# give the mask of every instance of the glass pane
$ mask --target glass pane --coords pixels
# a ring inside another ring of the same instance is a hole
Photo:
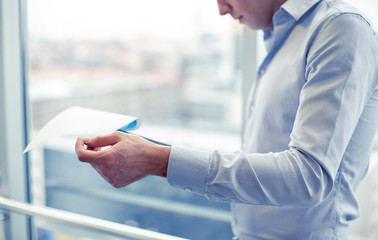
[[[96,240],[101,240],[105,239],[110,240],[133,240],[135,239],[115,236],[110,234],[103,233],[98,231],[89,230],[81,227],[76,226],[71,226],[47,221],[39,219],[35,219],[35,235],[36,239],[51,240],[89,240],[87,239]]]
[[[105,240],[132,240],[141,239],[141,237],[137,238],[131,237],[127,237],[118,234],[114,234],[107,232],[95,229],[83,227],[84,226],[75,225],[48,220],[40,217],[32,217],[34,224],[35,228],[34,230],[33,239],[50,240]]]
[[[56,114],[70,106],[81,106],[140,117],[143,123],[138,133],[163,142],[195,147],[233,151],[240,148],[241,108],[240,73],[238,51],[242,28],[230,18],[219,16],[216,1],[182,0],[28,0],[29,54],[30,59],[29,92],[32,111],[31,123],[34,133]],[[36,203],[169,234],[194,239],[231,239],[229,204],[208,202],[205,198],[170,187],[164,178],[150,177],[122,189],[114,189],[107,183],[88,165],[78,162],[73,149],[75,138],[69,136],[50,141],[43,147],[32,152],[33,197]]]

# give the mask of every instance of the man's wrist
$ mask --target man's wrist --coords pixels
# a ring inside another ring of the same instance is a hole
[[[154,155],[154,160],[157,165],[156,173],[154,175],[165,177],[167,176],[167,172],[169,157],[171,149],[171,147],[169,146],[164,146],[158,145],[156,151]]]

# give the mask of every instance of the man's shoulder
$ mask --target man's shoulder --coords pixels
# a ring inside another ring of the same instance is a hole
[[[317,30],[321,32],[331,24],[333,25],[336,24],[341,28],[348,32],[348,29],[353,29],[353,26],[358,26],[367,27],[369,32],[373,33],[373,35],[377,36],[376,32],[373,28],[368,18],[358,9],[352,5],[344,1],[340,0],[322,0],[320,5],[316,11],[316,13],[313,19],[313,24],[317,26]]]
[[[370,24],[369,20],[368,19],[365,14],[355,7],[349,3],[342,0],[323,0],[323,2],[327,5],[328,9],[328,17],[332,19],[338,16],[346,14],[349,15],[356,15],[358,16],[365,21]]]

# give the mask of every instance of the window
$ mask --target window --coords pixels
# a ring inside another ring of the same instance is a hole
[[[242,95],[238,52],[242,29],[230,18],[219,16],[216,1],[156,0],[131,1],[127,0],[28,0],[29,56],[30,60],[29,89],[32,130],[36,131],[55,115],[69,106],[81,106],[140,117],[143,123],[138,133],[165,142],[210,149],[235,150],[240,148],[241,110]],[[165,179],[149,177],[122,189],[114,189],[99,176],[89,165],[78,162],[73,149],[75,137],[64,137],[50,142],[32,154],[33,166],[33,196],[36,203],[133,226],[192,239],[232,239],[228,204],[212,203],[200,196],[174,189],[167,184]],[[71,230],[54,225],[40,223],[38,227],[38,238],[56,239],[60,233],[82,238],[81,232]]]
[[[239,148],[240,111],[241,99],[240,88],[248,89],[246,81],[240,81],[240,71],[252,78],[254,70],[239,65],[238,49],[242,48],[244,52],[256,47],[255,32],[243,30],[243,38],[250,40],[240,44],[241,28],[226,17],[219,17],[216,8],[216,2],[195,0],[191,1],[173,0],[153,1],[101,0],[28,0],[28,44],[22,42],[24,36],[20,37],[19,27],[23,26],[25,1],[0,0],[0,75],[0,194],[19,201],[28,201],[28,174],[32,175],[31,190],[33,202],[147,229],[195,239],[223,239],[214,234],[230,239],[228,205],[211,203],[201,197],[170,188],[163,179],[149,178],[120,190],[113,189],[85,164],[79,163],[73,153],[74,138],[68,137],[58,139],[31,153],[31,159],[26,159],[21,153],[25,143],[25,129],[28,124],[35,132],[54,115],[68,106],[78,105],[139,116],[144,120],[140,133],[158,140],[200,147],[233,150]],[[13,239],[117,239],[77,228],[33,218],[36,228],[29,231],[30,219],[12,213],[10,218],[0,209],[0,239],[5,238],[4,231],[10,226]],[[361,184],[358,194],[361,205],[361,216],[351,227],[351,239],[376,239],[378,221],[374,212],[377,207],[376,197],[372,195],[377,187],[378,143],[376,139],[370,172]],[[349,0],[367,13],[376,27],[378,22],[374,14],[378,6],[374,0]],[[29,123],[23,102],[25,81],[27,73],[31,110]],[[24,65],[24,44],[27,46],[29,67]],[[157,216],[172,220],[173,224],[161,224]],[[248,62],[263,58],[262,54],[256,58],[250,54]],[[227,138],[229,142],[217,142],[219,136]],[[151,21],[147,16],[154,16]],[[264,52],[260,47],[257,52]]]

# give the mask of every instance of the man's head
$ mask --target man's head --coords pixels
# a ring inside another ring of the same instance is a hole
[[[245,24],[252,29],[263,29],[267,27],[271,24],[272,20],[274,14],[286,0],[217,0],[220,14],[223,15],[230,14],[234,19],[238,19],[241,23]]]

